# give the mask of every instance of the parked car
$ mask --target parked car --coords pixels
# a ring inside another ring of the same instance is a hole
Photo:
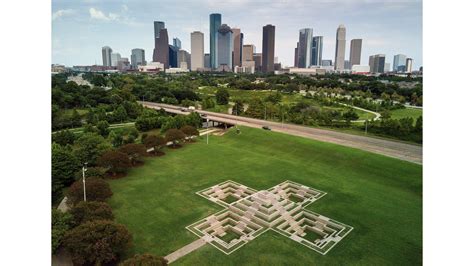
[[[180,108],[180,111],[182,112],[186,112],[188,111],[184,108]]]
[[[267,130],[269,130],[270,132],[271,128],[267,126],[263,126],[262,129]]]

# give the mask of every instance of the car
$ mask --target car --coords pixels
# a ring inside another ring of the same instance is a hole
[[[188,111],[184,108],[180,108],[180,111],[182,112],[186,112]]]
[[[206,116],[207,118],[207,114],[201,114],[201,117],[205,118]]]
[[[267,130],[269,130],[270,132],[271,128],[267,126],[263,126],[262,129]]]

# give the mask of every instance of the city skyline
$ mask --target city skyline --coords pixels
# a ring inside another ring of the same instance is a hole
[[[60,1],[53,1],[52,54],[52,63],[71,65],[101,64],[100,47],[109,46],[116,52],[127,56],[133,48],[145,49],[146,61],[151,61],[154,43],[150,33],[153,29],[153,21],[165,21],[169,39],[176,38],[181,39],[183,49],[190,51],[190,32],[199,31],[204,33],[205,53],[209,53],[209,14],[214,13],[222,13],[222,22],[233,28],[240,28],[244,36],[244,44],[255,44],[257,54],[262,52],[262,27],[267,24],[275,25],[277,30],[275,44],[275,53],[284,67],[293,65],[295,44],[298,40],[298,30],[304,28],[313,28],[313,36],[324,36],[323,59],[334,59],[335,45],[335,31],[340,24],[344,24],[347,30],[346,40],[358,38],[365,40],[360,63],[367,66],[369,55],[383,53],[389,58],[397,54],[405,54],[413,59],[413,69],[423,65],[422,52],[422,22],[421,2],[371,2],[355,3],[346,1],[324,2],[312,2],[304,1],[292,6],[285,2],[277,1],[273,4],[246,1],[232,2],[223,4],[212,0],[201,3],[187,2],[172,13],[166,1],[159,4],[147,1],[137,1],[130,4],[89,2],[67,3]],[[317,17],[310,16],[310,8],[326,11]],[[254,18],[250,21],[242,18],[242,13]],[[333,15],[344,11],[344,17]],[[350,59],[346,48],[345,59]]]

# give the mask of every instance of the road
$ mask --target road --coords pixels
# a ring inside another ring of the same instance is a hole
[[[269,121],[232,115],[199,110],[195,111],[199,113],[206,115],[209,120],[224,123],[235,125],[239,125],[257,128],[264,126],[268,126],[274,131],[336,144],[342,145],[367,151],[399,159],[411,162],[418,164],[422,164],[422,146],[409,144],[406,143],[371,137],[355,135],[345,133],[322,129]],[[164,104],[148,102],[139,102],[147,108],[160,109],[162,108],[168,112],[179,114],[189,114],[185,111],[181,111],[182,107]]]

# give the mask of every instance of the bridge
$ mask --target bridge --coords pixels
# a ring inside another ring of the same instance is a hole
[[[312,139],[325,142],[328,142],[340,145],[359,149],[411,162],[418,164],[422,164],[422,146],[403,142],[395,141],[373,137],[354,135],[330,130],[276,122],[233,115],[219,113],[200,110],[192,110],[199,113],[203,118],[213,122],[224,124],[224,126],[231,125],[238,125],[256,128],[261,128],[265,126],[269,127],[273,131]],[[162,109],[170,113],[187,115],[191,112],[186,108],[167,104],[139,101],[145,107],[155,109]]]

